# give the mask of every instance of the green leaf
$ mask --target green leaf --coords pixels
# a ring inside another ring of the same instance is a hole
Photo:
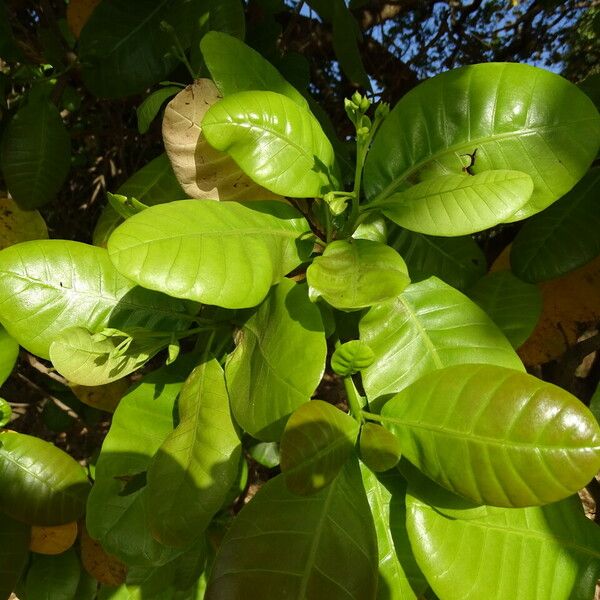
[[[79,560],[74,549],[70,549],[63,553],[55,556],[34,555],[32,563],[27,572],[25,587],[27,598],[39,600],[76,600],[76,595],[81,575],[81,568]]]
[[[324,371],[327,350],[323,326],[319,310],[308,298],[305,286],[284,278],[271,292],[255,313],[246,321],[239,335],[236,349],[228,358],[225,371],[231,406],[235,419],[243,429],[261,441],[278,441],[290,414],[304,403],[308,402],[320,381]]]
[[[149,515],[149,527],[154,538],[169,546],[182,547],[188,546],[201,535],[214,515],[221,507],[237,476],[241,453],[241,446],[229,410],[229,402],[222,367],[213,359],[196,368],[186,382],[181,392],[178,405],[179,423],[162,444],[149,467],[147,492]]]
[[[381,412],[385,423],[400,440],[403,454],[430,478],[452,491],[477,503],[507,507],[533,506],[557,501],[580,490],[600,469],[600,428],[588,409],[576,398],[562,389],[524,373],[492,365],[455,365],[426,375],[388,401]]]
[[[142,103],[137,107],[136,111],[138,126],[138,130],[140,134],[145,134],[149,129],[151,124],[158,114],[165,101],[181,91],[180,86],[166,86],[155,91],[146,97]]]
[[[598,423],[600,423],[600,384],[598,384],[595,391],[590,400],[589,408],[592,413],[595,417]]]
[[[260,54],[242,41],[224,33],[216,31],[211,31],[204,36],[200,44],[204,60],[219,91],[225,97],[239,92],[260,90],[275,92],[286,96],[299,106],[308,110],[308,105],[306,100],[291,84],[287,82],[278,70]]]
[[[106,250],[77,242],[61,240],[38,240],[15,245],[0,251],[0,275],[2,282],[0,289],[0,320],[10,335],[30,352],[47,359],[50,345],[66,328],[83,327],[95,332],[109,326],[121,329],[134,327],[152,329],[161,331],[186,328],[192,319],[190,315],[190,305],[176,301],[163,294],[136,287],[134,283],[119,274],[110,261]]]
[[[542,310],[542,298],[540,290],[537,286],[523,282],[508,271],[489,273],[468,290],[468,296],[489,315],[511,343],[514,348],[519,348],[528,338],[535,328]]]
[[[104,441],[95,471],[95,483],[89,497],[87,511],[87,527],[91,536],[100,542],[105,550],[131,566],[159,566],[172,560],[181,552],[161,545],[153,538],[147,525],[149,514],[147,491],[145,486],[146,474],[153,457],[169,434],[173,431],[173,412],[176,398],[188,373],[187,363],[178,362],[148,375],[121,400],[114,414],[110,430]]]
[[[259,442],[252,445],[247,449],[248,453],[252,458],[254,460],[264,467],[271,469],[277,467],[280,463],[280,457],[279,444],[275,442]]]
[[[328,244],[322,256],[317,257],[308,268],[306,273],[311,301],[316,301],[321,297],[333,307],[343,310],[353,310],[365,308],[388,300],[400,294],[410,282],[406,266],[401,256],[394,250],[385,244],[368,240],[359,239],[349,242],[342,239]]]
[[[32,525],[58,525],[77,520],[83,515],[89,488],[89,484],[84,470],[73,458],[50,443],[35,437],[11,431],[0,432],[0,480],[4,483],[0,489],[0,510],[14,518]]]
[[[312,113],[301,107],[288,97],[274,92],[264,91],[246,91],[231,95],[212,106],[205,115],[202,124],[203,133],[210,144],[216,149],[228,153],[245,173],[257,183],[277,194],[298,197],[319,197],[338,186],[334,152],[330,142]]]
[[[4,514],[0,514],[0,597],[4,600],[10,597],[27,563],[29,555],[30,527],[25,524],[15,520]]]
[[[376,361],[362,373],[363,384],[373,410],[382,403],[373,404],[373,400],[381,396],[398,392],[420,377],[434,370],[461,363],[487,363],[524,370],[522,364],[509,343],[489,317],[474,303],[461,293],[436,278],[432,278],[410,286],[395,300],[371,308],[360,320],[360,339],[371,347],[376,356]]]
[[[18,111],[8,125],[3,133],[0,151],[0,164],[8,190],[19,206],[25,209],[33,209],[41,206],[53,199],[63,184],[69,171],[71,154],[70,137],[64,125],[58,109],[49,100],[41,99],[37,101],[32,100]]]
[[[12,414],[12,409],[10,405],[7,401],[0,397],[0,428],[4,427],[8,422],[9,424]]]
[[[7,380],[15,365],[19,354],[19,343],[11,337],[0,324],[0,387]]]
[[[373,521],[356,462],[352,461],[328,487],[309,497],[300,497],[287,490],[283,478],[279,476],[267,482],[237,516],[223,541],[211,570],[205,600],[221,600],[225,598],[243,598],[249,600],[261,600],[272,596],[275,589],[278,598],[326,598],[330,600],[372,600],[376,598],[377,576],[377,549]]]
[[[600,574],[600,533],[597,526],[584,516],[579,498],[573,497],[547,506],[512,509],[485,507],[470,508],[469,503],[455,499],[450,501],[457,506],[449,517],[445,515],[444,503],[448,494],[429,481],[430,492],[423,499],[418,491],[413,490],[412,481],[406,499],[408,532],[416,559],[436,594],[442,598],[494,598],[528,600],[547,598],[558,600],[588,600],[593,596],[597,578]]]
[[[331,368],[337,374],[343,377],[347,377],[364,369],[371,365],[375,358],[375,356],[371,348],[359,340],[352,340],[337,347],[331,358]]]
[[[401,447],[399,439],[382,426],[374,423],[365,423],[362,427],[360,433],[360,442],[359,447],[361,460],[373,471],[378,472],[383,472],[393,468],[399,462],[401,455]]]
[[[600,168],[593,168],[587,174],[572,190],[552,206],[538,215],[526,222],[517,235],[512,245],[510,256],[511,265],[515,274],[526,281],[537,282],[557,278],[585,264],[600,254],[600,237],[598,233],[600,226],[600,217],[598,213],[598,197],[600,193]]]
[[[415,283],[434,275],[451,286],[460,290],[466,289],[485,274],[487,265],[485,256],[476,241],[470,236],[446,238],[442,237],[429,236],[392,226],[387,243],[401,255],[406,262],[411,279]]]
[[[507,63],[493,63],[467,66],[441,74],[417,86],[401,99],[380,128],[366,162],[364,180],[367,197],[384,199],[410,185],[434,176],[462,173],[470,157],[460,156],[478,150],[472,170],[476,173],[496,169],[518,170],[529,174],[534,181],[534,191],[527,205],[511,216],[511,220],[518,220],[540,211],[566,193],[585,173],[597,153],[600,128],[600,117],[591,100],[575,86],[556,74],[523,64]]]
[[[168,331],[166,336],[145,339],[138,339],[134,336],[124,353],[117,352],[118,345],[125,339],[130,339],[122,335],[111,336],[104,339],[98,340],[94,334],[82,327],[69,328],[58,334],[55,340],[50,344],[50,358],[56,370],[70,382],[85,386],[97,386],[104,385],[122,378],[141,367],[152,357],[169,344]]]
[[[167,155],[163,153],[151,161],[136,172],[122,185],[118,189],[116,193],[129,197],[133,197],[147,205],[159,204],[185,198],[186,194],[178,183]],[[108,239],[116,227],[121,223],[122,219],[109,203],[102,212],[93,233],[93,244],[99,246],[106,246]]]
[[[281,469],[288,489],[296,494],[303,495],[314,494],[331,483],[338,474],[352,454],[359,430],[357,421],[332,405],[319,400],[314,400],[301,406],[292,414],[287,422],[281,441],[280,451],[281,455]]]
[[[529,175],[518,171],[502,170],[490,170],[473,175],[442,175],[420,182],[404,191],[396,193],[378,202],[371,203],[369,207],[381,209],[384,215],[399,225],[410,230],[425,234],[451,237],[469,234],[487,229],[506,220],[525,204],[530,197],[533,190],[533,181]]]
[[[379,562],[379,570],[378,600],[417,600],[428,587],[427,581],[417,566],[409,544],[405,525],[406,517],[405,498],[406,484],[398,471],[394,470],[378,477],[365,466],[361,465],[362,478],[376,528]]]
[[[305,235],[309,230],[308,224],[294,208],[279,202],[256,202],[249,206],[236,203],[221,203],[205,200],[185,200],[150,208],[129,219],[114,232],[109,241],[108,247],[111,260],[123,275],[147,288],[164,291],[172,296],[191,299],[228,308],[243,308],[255,306],[264,298],[273,284],[308,258],[312,250],[313,242]]]

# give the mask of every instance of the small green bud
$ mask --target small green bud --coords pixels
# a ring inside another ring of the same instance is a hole
[[[382,102],[376,107],[375,114],[375,118],[378,119],[384,119],[388,115],[390,111],[390,107],[388,103],[384,102]]]

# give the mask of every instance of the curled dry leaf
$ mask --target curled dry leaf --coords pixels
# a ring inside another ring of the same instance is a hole
[[[70,0],[70,1],[67,7],[67,21],[69,28],[76,38],[79,38],[81,31],[89,19],[92,13],[101,0]]]
[[[55,526],[32,526],[29,550],[38,554],[55,555],[61,554],[69,549],[74,543],[76,539],[78,531],[77,522],[72,522],[61,525]]]
[[[85,526],[82,523],[81,530],[80,547],[82,564],[85,570],[93,577],[102,584],[107,586],[116,587],[125,582],[127,571],[127,566],[115,557],[105,552],[101,545],[90,537]]]
[[[127,391],[130,384],[128,378],[123,378],[107,384],[106,385],[94,386],[71,385],[71,389],[77,398],[85,404],[104,411],[113,413],[121,399]]]
[[[38,210],[22,210],[11,198],[0,196],[0,249],[25,241],[48,238],[48,233],[46,225]]]
[[[281,198],[257,184],[244,174],[230,156],[209,146],[202,132],[200,125],[205,114],[221,97],[214,83],[208,79],[199,79],[180,92],[167,106],[164,113],[162,132],[166,150],[176,176],[184,191],[192,198],[223,200],[272,200]]]

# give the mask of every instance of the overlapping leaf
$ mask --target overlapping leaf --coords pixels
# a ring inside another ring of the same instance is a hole
[[[237,476],[241,453],[241,446],[229,410],[229,400],[225,386],[223,370],[214,358],[196,368],[185,383],[178,402],[179,424],[168,436],[160,447],[149,468],[147,493],[149,513],[149,526],[154,537],[165,544],[178,547],[187,547],[203,533],[213,516],[220,508]]]
[[[26,565],[29,553],[30,526],[11,518],[5,514],[0,515],[0,516],[0,598],[4,599],[9,598],[20,577],[22,572]]]
[[[375,362],[362,373],[364,387],[370,401],[378,397],[399,391],[426,373],[446,366],[464,363],[488,363],[523,370],[520,361],[509,343],[489,317],[474,303],[461,293],[433,277],[408,287],[403,294],[392,301],[371,308],[360,321],[361,339],[371,347],[376,356]]]
[[[81,576],[81,567],[76,552],[72,549],[55,556],[36,555],[28,570],[25,585],[25,590],[28,598],[35,598],[41,600],[75,600]]]
[[[296,210],[280,202],[253,203],[251,207],[235,203],[221,203],[206,201],[185,200],[150,208],[130,218],[114,232],[109,241],[108,247],[111,260],[123,275],[147,288],[163,291],[173,296],[229,308],[244,308],[254,306],[264,298],[273,284],[309,257],[313,243],[306,235],[309,228],[307,223]]]
[[[211,571],[205,600],[221,600],[226,597],[262,600],[276,592],[279,597],[296,598],[326,597],[332,600],[375,600],[377,584],[377,548],[372,517],[356,463],[352,461],[328,487],[309,497],[300,497],[287,490],[282,476],[276,477],[263,486],[253,500],[239,513],[224,539]]]
[[[319,310],[308,298],[306,287],[284,278],[271,292],[255,313],[244,323],[235,351],[229,356],[225,372],[232,410],[236,420],[244,430],[262,441],[278,441],[289,416],[299,406],[309,401],[323,374],[327,350],[323,326]]]
[[[534,181],[534,191],[528,204],[510,218],[522,219],[543,209],[571,189],[587,170],[597,151],[600,128],[600,117],[591,100],[574,85],[552,73],[523,64],[493,63],[467,66],[441,74],[421,84],[404,96],[392,111],[378,133],[366,162],[364,180],[367,196],[385,198],[431,176],[461,173],[471,159],[460,155],[476,153],[473,173],[497,169],[510,169],[528,173]]]
[[[524,373],[492,365],[455,365],[426,375],[387,402],[382,411],[386,424],[401,441],[402,453],[429,477],[450,490],[477,503],[507,507],[533,506],[558,501],[576,492],[600,470],[600,427],[586,407],[576,398],[564,390]]]
[[[12,371],[16,363],[19,352],[19,344],[8,334],[4,328],[0,324],[0,386],[4,383]]]
[[[383,472],[393,468],[399,462],[401,455],[401,447],[399,439],[388,430],[376,423],[367,422],[362,427],[360,433],[359,451],[361,459],[372,471],[379,472]]]
[[[274,92],[264,91],[246,91],[228,96],[209,109],[201,123],[205,137],[215,149],[228,153],[245,173],[257,183],[277,194],[298,197],[313,197],[320,196],[337,187],[337,174],[335,170],[335,158],[332,146],[317,120],[308,110],[301,107],[288,97]]]

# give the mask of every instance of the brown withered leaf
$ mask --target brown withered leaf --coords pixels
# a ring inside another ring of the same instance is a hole
[[[92,13],[101,0],[70,0],[70,1],[67,7],[67,21],[69,28],[76,38],[79,38],[81,31],[89,19]]]
[[[12,199],[5,196],[0,196],[0,249],[25,241],[48,238],[48,231],[45,223],[40,213],[36,210],[22,210]]]
[[[71,389],[77,398],[85,404],[104,411],[113,413],[121,399],[125,394],[129,387],[129,381],[126,377],[107,384],[99,386],[85,386],[72,384]]]
[[[31,551],[39,554],[52,555],[56,555],[61,554],[70,548],[74,543],[77,537],[78,530],[77,521],[57,526],[32,526],[31,530],[30,547]]]
[[[125,582],[127,571],[127,566],[115,557],[106,553],[100,544],[89,536],[84,524],[81,527],[80,547],[82,564],[86,571],[98,581],[104,585],[115,587],[120,585]]]

